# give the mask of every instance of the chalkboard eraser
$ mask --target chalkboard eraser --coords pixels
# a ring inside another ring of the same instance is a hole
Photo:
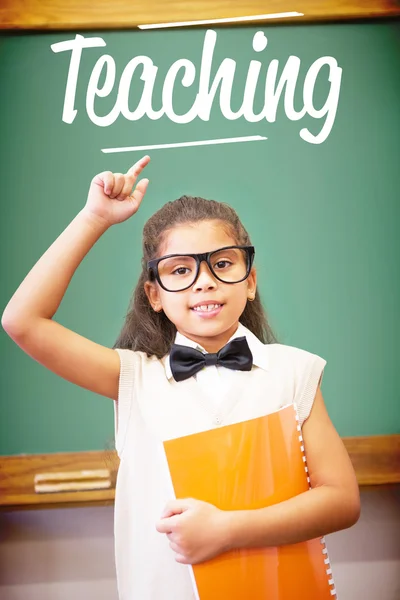
[[[36,493],[48,493],[65,492],[82,491],[104,489],[112,487],[110,471],[107,469],[98,469],[96,470],[87,470],[67,472],[59,472],[36,474],[34,480],[34,488]]]

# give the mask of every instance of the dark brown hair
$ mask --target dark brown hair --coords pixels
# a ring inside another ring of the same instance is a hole
[[[114,348],[123,348],[144,352],[149,356],[153,355],[160,358],[168,353],[175,338],[176,332],[176,327],[167,317],[163,311],[155,312],[151,306],[144,290],[144,283],[149,280],[147,261],[156,258],[169,230],[176,226],[208,220],[219,220],[238,245],[251,245],[249,236],[234,209],[227,204],[198,197],[183,196],[179,199],[167,203],[150,218],[146,223],[143,230],[143,244],[142,271],[132,297],[123,327],[118,338],[114,344]],[[258,291],[253,302],[248,301],[239,321],[264,343],[273,343],[277,341],[268,323]]]

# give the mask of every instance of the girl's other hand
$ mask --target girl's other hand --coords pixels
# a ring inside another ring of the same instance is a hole
[[[209,560],[218,555],[231,549],[229,533],[230,529],[230,512],[221,510],[209,503],[190,498],[171,500],[166,506],[163,512],[162,517],[156,524],[156,528],[159,533],[166,533],[170,547],[175,553],[175,561],[184,564],[195,564]]]
[[[145,156],[131,167],[126,174],[105,171],[95,176],[92,181],[90,187],[87,202],[84,210],[90,214],[104,221],[108,226],[123,222],[136,213],[145,194],[149,182],[148,179],[144,179],[139,182],[133,191],[132,190],[140,173],[150,161],[150,156]]]

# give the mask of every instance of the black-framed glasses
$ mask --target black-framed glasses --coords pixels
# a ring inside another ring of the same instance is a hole
[[[148,261],[147,265],[149,270],[150,279],[156,279],[163,289],[170,292],[182,291],[192,286],[199,276],[201,262],[205,261],[214,277],[223,283],[232,284],[238,283],[244,280],[249,276],[255,254],[255,248],[251,246],[228,246],[210,252],[194,254],[172,254]]]

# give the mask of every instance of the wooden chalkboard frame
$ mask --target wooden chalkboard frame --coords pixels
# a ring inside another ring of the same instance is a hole
[[[116,475],[118,470],[119,460],[115,451],[88,451],[84,452],[75,452],[44,454],[5,456],[0,458],[0,510],[13,510],[102,505],[113,504],[115,492]],[[108,469],[110,473],[111,487],[107,489],[50,493],[36,493],[35,488],[35,476],[44,473],[60,473],[94,471]]]
[[[171,23],[250,16],[255,17],[245,22],[229,23],[229,26],[260,23],[268,24],[288,22],[339,21],[359,19],[391,18],[400,16],[400,3],[396,0],[324,0],[270,0],[266,2],[262,0],[218,0],[192,0],[188,2],[157,0],[149,0],[138,3],[127,0],[88,0],[83,3],[79,0],[56,0],[44,3],[40,0],[3,0],[0,9],[0,30],[72,30],[115,29],[131,29],[147,24]],[[256,16],[268,14],[279,14],[287,11],[301,13],[302,16],[285,17],[261,20]]]
[[[61,453],[25,456],[16,456],[2,457],[0,473],[0,510],[13,510],[80,506],[113,505],[115,494],[115,485],[119,462],[115,451],[96,451],[92,452]],[[360,486],[377,486],[400,483],[400,435],[384,435],[382,436],[352,437],[342,438],[350,457]],[[64,473],[70,471],[97,470],[109,469],[111,485],[109,489],[85,491],[75,491],[51,493],[35,493],[34,478],[37,473]]]
[[[66,3],[60,0],[44,3],[39,0],[3,0],[0,10],[0,31],[44,31],[114,29],[134,29],[145,24],[170,23],[282,13],[289,10],[303,14],[299,16],[263,20],[256,18],[227,24],[240,26],[257,24],[302,23],[387,18],[396,18],[400,16],[400,2],[393,0],[294,0],[289,4],[281,0],[271,0],[267,3],[261,0],[239,0],[233,4],[230,0],[194,0],[184,3],[178,1],[150,0],[140,3],[133,3],[128,0],[88,0],[83,4],[78,0],[70,0]],[[0,510],[99,505],[113,504],[118,460],[115,451],[99,451],[1,457],[0,472]],[[392,484],[400,483],[400,435],[375,436],[342,438],[353,463],[360,486]],[[34,478],[37,473],[52,473],[109,468],[112,487],[104,490],[54,493],[35,493]]]

